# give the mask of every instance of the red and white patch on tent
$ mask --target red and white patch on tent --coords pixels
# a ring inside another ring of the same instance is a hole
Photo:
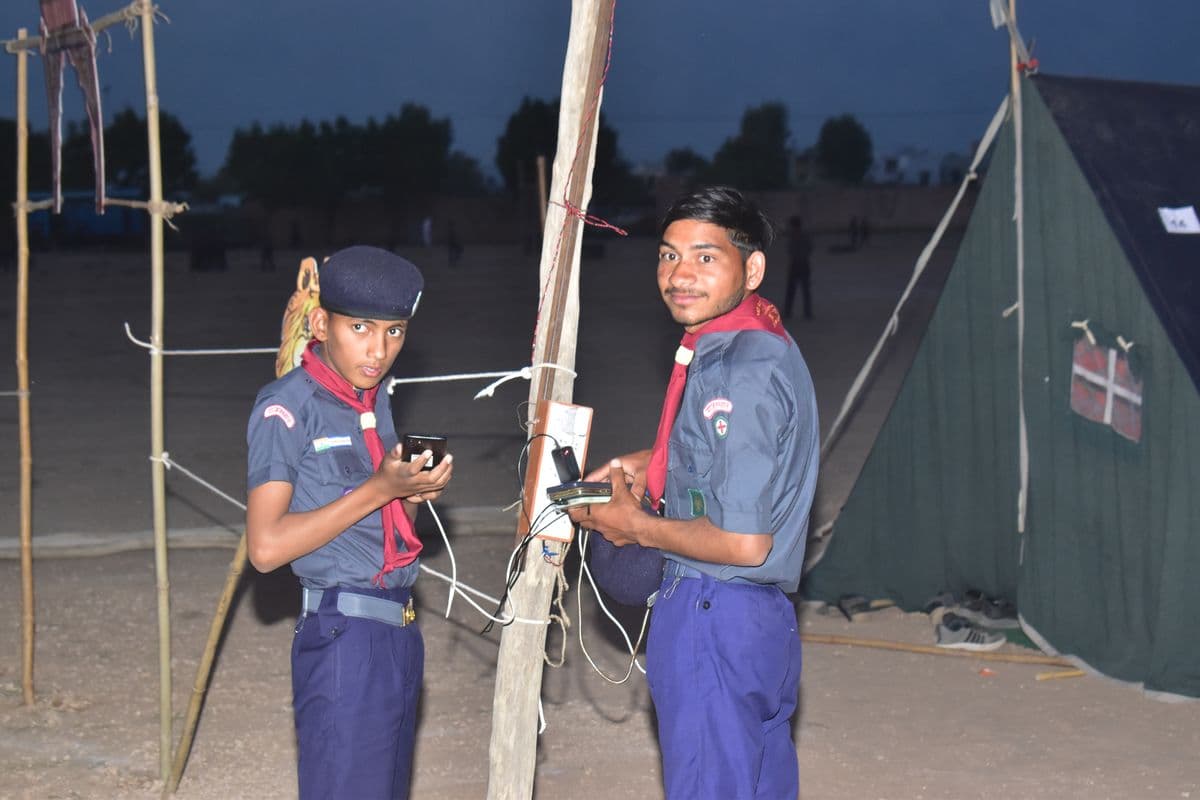
[[[1074,345],[1071,390],[1071,409],[1083,417],[1111,427],[1118,434],[1134,442],[1140,441],[1142,432],[1143,382],[1130,371],[1127,354],[1116,349],[1092,344],[1086,337],[1081,337]]]

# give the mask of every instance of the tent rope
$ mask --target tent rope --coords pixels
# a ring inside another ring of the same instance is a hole
[[[948,227],[970,183],[978,179],[977,170],[1003,122],[1008,110],[1009,102],[1007,96],[999,106],[975,152],[971,165],[961,183],[957,193],[919,257],[909,281],[895,307],[880,337],[860,370],[846,396],[821,448],[820,456],[823,461],[838,440],[849,415],[874,368],[877,359],[885,344],[898,330],[900,313]],[[822,525],[831,527],[833,519]]]

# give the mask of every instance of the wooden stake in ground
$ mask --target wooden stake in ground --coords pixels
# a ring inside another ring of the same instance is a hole
[[[564,200],[580,210],[588,205],[602,82],[611,32],[614,0],[575,0],[572,4],[570,31],[562,82],[557,150],[542,250],[540,285],[545,293],[539,317],[533,362],[574,367],[578,314],[578,274],[582,221],[566,211]],[[532,797],[536,757],[538,706],[543,672],[546,626],[514,622],[504,629],[500,647],[494,696],[490,749],[489,800]],[[528,547],[521,576],[509,594],[511,611],[526,618],[539,618],[548,614],[556,569],[543,559],[540,547]],[[529,396],[531,408],[541,400],[571,402],[574,378],[560,370],[535,370]]]
[[[29,374],[27,353],[29,248],[28,243],[28,154],[27,49],[21,49],[17,54],[17,167],[16,194],[17,280],[16,363],[18,386],[20,469],[20,546],[22,593],[22,681],[24,704],[32,706],[35,700],[33,683],[34,633],[34,602],[32,568],[31,518],[32,466],[30,427]],[[26,39],[27,29],[18,29],[18,40]]]
[[[187,761],[197,725],[201,707],[206,691],[217,646],[225,626],[233,596],[245,568],[247,549],[246,536],[243,532],[227,573],[226,580],[211,623],[206,646],[198,666],[182,734],[174,755],[170,774],[164,785],[163,798],[172,795],[177,789]]]

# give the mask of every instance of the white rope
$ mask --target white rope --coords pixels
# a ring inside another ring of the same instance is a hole
[[[278,354],[279,347],[261,348],[220,349],[174,350],[161,350],[150,342],[137,339],[132,333],[129,323],[125,321],[124,326],[126,335],[133,343],[148,350],[151,354],[172,355],[215,355],[238,354]]]
[[[177,462],[171,459],[167,451],[163,451],[161,457],[150,456],[149,460],[163,463],[168,470],[175,469],[229,502],[245,512],[247,506],[221,490],[209,482],[183,467]]]
[[[880,337],[854,381],[846,396],[821,448],[820,456],[823,461],[842,431],[842,427],[861,392],[885,343],[898,329],[900,313],[937,246],[940,242],[970,183],[977,178],[976,170],[982,161],[1003,122],[1008,110],[1008,98],[1006,97],[994,115],[976,150],[971,166],[962,181],[955,197],[917,260],[913,273]]]
[[[535,620],[512,616],[505,618],[494,617],[469,597],[468,593],[473,594],[498,606],[500,600],[456,580],[455,560],[449,544],[448,538],[440,519],[433,510],[432,504],[426,501],[447,546],[447,551],[450,555],[453,575],[448,576],[424,564],[419,565],[421,570],[451,584],[451,597],[455,594],[463,597],[465,601],[489,619],[501,624],[516,622],[527,624],[548,625],[550,620]],[[149,460],[163,463],[167,468],[175,470],[188,477],[245,512],[247,506],[173,460],[165,450],[160,457],[150,456]],[[450,606],[448,601],[446,613],[448,618]]]
[[[0,396],[8,396],[20,398],[30,396],[30,392],[27,390],[12,390],[10,391],[4,391],[0,392]]]
[[[568,373],[572,378],[577,377],[576,372],[568,367],[551,363],[541,363],[514,370],[471,373],[460,373],[447,375],[405,378],[390,378],[386,387],[387,394],[392,394],[395,386],[401,384],[439,382],[466,380],[473,380],[483,378],[499,378],[474,395],[474,399],[493,396],[496,389],[505,382],[519,378],[531,379],[533,370],[545,368],[562,370]]]
[[[493,396],[496,389],[505,382],[519,378],[531,379],[533,370],[542,369],[556,369],[566,372],[573,378],[577,377],[577,372],[565,366],[551,363],[541,363],[515,370],[469,373],[460,373],[444,375],[401,378],[389,378],[386,387],[387,394],[392,394],[395,386],[401,384],[444,382],[490,378],[499,378],[474,395],[474,399]],[[191,349],[161,350],[151,342],[138,339],[132,333],[129,322],[124,322],[125,334],[130,341],[154,354],[177,356],[200,356],[265,354],[276,355],[279,351],[279,347],[242,348]]]

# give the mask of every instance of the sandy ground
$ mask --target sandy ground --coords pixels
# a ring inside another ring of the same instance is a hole
[[[148,798],[158,796],[158,668],[149,481],[148,358],[124,337],[123,321],[142,339],[149,327],[148,258],[139,254],[39,253],[31,280],[37,626],[35,707],[21,705],[19,573],[16,554],[16,402],[0,406],[0,435],[13,444],[0,470],[0,682],[0,798]],[[804,798],[1200,798],[1200,704],[1166,704],[1099,677],[1037,681],[1047,667],[823,644],[807,644],[797,736]],[[295,796],[288,651],[298,598],[289,570],[258,576],[250,568],[240,587],[212,676],[180,798],[286,798]],[[592,671],[579,642],[608,674],[624,674],[629,656],[588,590],[580,593],[573,559],[567,564],[569,629],[564,667],[547,669],[542,692],[548,726],[538,751],[537,798],[661,797],[653,719],[643,677],[614,686]],[[649,443],[677,334],[652,290],[652,241],[610,241],[603,258],[585,260],[576,399],[596,408],[592,460]],[[470,400],[483,381],[403,387],[395,399],[399,429],[448,432],[458,465],[456,483],[441,503],[461,581],[498,596],[512,539],[512,515],[500,509],[515,497],[525,382],[506,383],[491,400]],[[441,250],[406,252],[426,269],[430,288],[395,374],[409,376],[518,368],[528,363],[537,294],[536,258],[514,249],[476,247],[451,271]],[[419,798],[472,798],[486,795],[492,695],[499,633],[480,634],[484,619],[460,599],[445,618],[446,585],[426,575],[417,586],[428,663],[412,795]],[[924,237],[890,234],[851,254],[830,252],[831,240],[817,240],[815,321],[790,324],[813,370],[825,428],[898,297]],[[244,420],[256,389],[271,376],[269,356],[169,358],[167,369],[167,448],[173,459],[239,500],[244,497]],[[179,733],[202,647],[239,530],[241,510],[174,471],[168,477],[175,735]],[[295,278],[290,269],[260,274],[254,253],[234,253],[227,273],[189,273],[182,256],[168,256],[166,344],[170,348],[267,346],[277,340],[278,314]],[[827,519],[846,496],[918,340],[917,325],[906,329],[847,434],[822,469],[817,518]],[[803,630],[929,645],[933,631],[928,617],[887,609],[849,621],[803,605]],[[907,321],[927,315],[949,257],[943,250]],[[421,517],[430,566],[448,572],[451,558],[427,515]],[[0,279],[0,323],[13,324],[13,277]],[[777,298],[784,280],[776,260],[764,294]],[[0,389],[16,384],[11,363],[0,370]],[[641,617],[623,614],[634,636]],[[556,656],[563,640],[554,632],[549,648]],[[1030,653],[1010,643],[1001,652]],[[279,253],[280,265],[300,255]]]

